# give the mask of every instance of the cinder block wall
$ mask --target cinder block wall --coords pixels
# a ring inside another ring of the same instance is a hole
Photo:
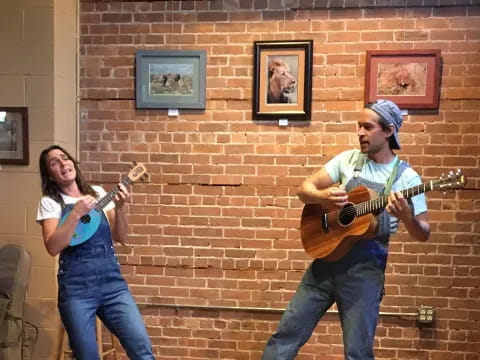
[[[44,247],[40,229],[35,220],[37,207],[41,194],[40,182],[38,170],[38,157],[41,149],[53,143],[60,143],[75,154],[77,146],[76,99],[76,52],[77,0],[71,0],[20,0],[14,1],[0,0],[0,106],[28,107],[29,143],[30,153],[28,166],[10,165],[0,165],[0,244],[19,244],[31,252],[32,268],[25,307],[25,319],[39,327],[39,335],[32,359],[36,360],[53,359],[53,354],[59,322],[56,307],[56,270],[55,259],[48,255]]]
[[[365,51],[369,49],[397,49],[434,48],[442,50],[443,70],[439,113],[423,113],[406,117],[401,133],[402,149],[399,153],[428,181],[448,170],[460,167],[470,177],[469,188],[479,187],[480,117],[480,9],[469,1],[424,1],[413,2],[383,1],[381,7],[373,1],[286,1],[287,9],[284,13],[280,1],[161,1],[143,2],[81,1],[81,161],[89,179],[112,187],[133,160],[145,162],[151,174],[151,183],[133,185],[133,204],[129,205],[130,246],[118,248],[123,269],[133,292],[140,303],[284,308],[310,261],[301,248],[298,228],[302,205],[296,197],[296,186],[338,152],[357,146],[356,122],[363,103]],[[382,312],[413,313],[422,303],[438,309],[435,326],[418,328],[411,318],[381,316],[376,339],[376,354],[379,359],[475,360],[480,350],[480,245],[479,192],[467,191],[452,194],[432,193],[427,197],[433,233],[426,245],[412,241],[402,228],[392,239]],[[152,307],[144,312],[157,355],[163,359],[258,359],[267,338],[277,326],[279,314]],[[253,40],[308,39],[314,39],[313,113],[311,122],[280,128],[274,123],[252,122]],[[205,111],[180,111],[179,118],[169,118],[164,110],[135,110],[134,55],[137,49],[205,49],[207,53],[207,107]],[[323,320],[302,352],[298,359],[343,359],[342,341],[337,317],[331,314]]]

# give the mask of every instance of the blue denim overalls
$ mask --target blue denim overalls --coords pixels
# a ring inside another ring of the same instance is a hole
[[[109,223],[103,211],[101,223],[97,231],[91,239],[75,247],[67,247],[61,252],[59,261],[58,282],[59,291],[58,298],[58,307],[63,323],[68,334],[73,356],[76,360],[99,360],[96,339],[95,324],[97,315],[102,321],[118,338],[125,349],[130,359],[141,360],[154,359],[150,341],[140,313],[121,274],[120,269],[113,246]],[[74,206],[70,204],[65,206],[62,212],[62,216]]]
[[[299,285],[295,294],[284,313],[277,329],[267,343],[262,360],[289,360],[295,358],[299,350],[309,339],[318,322],[335,301],[339,312],[343,335],[345,360],[367,360],[374,359],[373,349],[374,337],[378,318],[379,306],[383,294],[384,282],[384,272],[386,268],[388,243],[390,232],[390,218],[387,212],[383,211],[378,218],[379,225],[378,232],[373,238],[358,241],[350,251],[342,258],[336,262],[329,263],[321,259],[316,259],[307,270]],[[370,181],[359,176],[349,180],[345,188],[347,192],[360,185],[365,185],[379,194],[383,194],[385,185]],[[400,162],[394,182],[398,179],[408,166],[405,162]]]

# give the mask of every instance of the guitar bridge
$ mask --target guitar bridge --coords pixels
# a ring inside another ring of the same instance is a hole
[[[328,213],[326,212],[324,212],[322,216],[322,228],[325,234],[329,232],[328,219]]]

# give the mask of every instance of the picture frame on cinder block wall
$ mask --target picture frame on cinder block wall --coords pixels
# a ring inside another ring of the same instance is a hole
[[[138,50],[136,53],[136,108],[181,109],[205,109],[206,77],[206,52],[203,50]]]
[[[254,73],[253,96],[253,119],[272,120],[284,118],[291,120],[310,120],[311,116],[312,82],[313,40],[295,40],[291,41],[254,41]]]
[[[29,165],[29,147],[28,124],[28,111],[26,107],[0,107],[0,164],[19,165]]]
[[[408,50],[374,50],[366,52],[365,86],[364,95],[365,104],[380,99],[392,100],[402,109],[438,109],[439,103],[441,68],[441,51],[437,49],[410,49]]]

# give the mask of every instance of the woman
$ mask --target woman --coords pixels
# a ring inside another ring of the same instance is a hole
[[[121,183],[114,201],[105,207],[98,230],[89,240],[76,246],[68,246],[79,220],[93,209],[97,200],[107,193],[99,186],[90,186],[84,179],[79,169],[78,164],[68,152],[59,146],[53,145],[42,151],[39,160],[43,196],[38,207],[37,220],[41,225],[44,242],[47,250],[53,257],[60,253],[58,277],[58,308],[67,333],[74,358],[78,360],[99,360],[95,332],[96,315],[119,338],[130,359],[139,360],[154,359],[151,344],[143,320],[124,280],[121,274],[114,250],[112,240],[123,243],[127,240],[127,222],[124,205],[129,193]],[[60,219],[70,210],[66,220],[59,225]]]

